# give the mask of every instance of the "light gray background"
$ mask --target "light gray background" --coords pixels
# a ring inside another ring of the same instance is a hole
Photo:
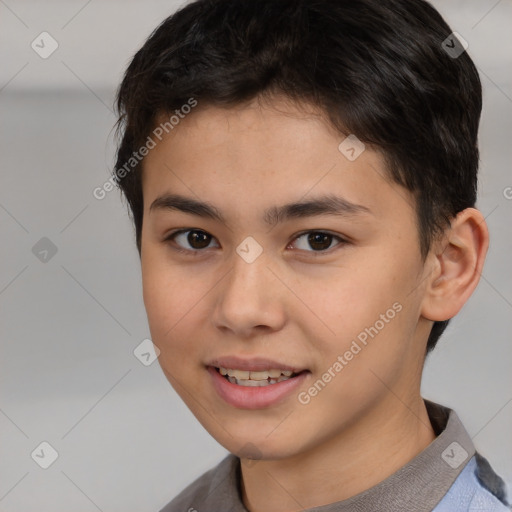
[[[125,66],[151,31],[180,4],[172,1],[44,1],[0,0],[0,144],[0,228],[0,326],[1,330],[0,407],[0,512],[54,511],[103,512],[156,511],[195,478],[218,462],[228,452],[206,433],[170,387],[156,362],[147,368],[134,357],[133,350],[149,333],[142,300],[139,262],[127,213],[117,190],[98,202],[91,192],[108,178],[114,159],[112,98]],[[503,192],[512,185],[511,169],[512,95],[510,68],[512,64],[511,0],[433,1],[452,27],[468,41],[470,53],[481,72],[485,105],[481,128],[481,167],[479,207],[487,218],[492,243],[480,285],[427,362],[423,385],[423,396],[456,409],[478,448],[510,485],[512,481],[512,433],[511,338],[512,286],[509,261],[512,248],[510,229],[512,203]],[[46,470],[40,468],[29,455],[44,440],[56,449],[60,457]],[[47,59],[40,58],[29,45],[44,30],[59,42],[58,50]],[[48,237],[59,250],[46,264],[38,260],[31,248],[43,237]]]

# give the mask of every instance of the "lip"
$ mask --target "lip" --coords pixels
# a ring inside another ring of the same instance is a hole
[[[245,359],[235,356],[225,356],[213,360],[207,363],[206,366],[211,367],[222,367],[228,369],[235,369],[249,371],[262,371],[274,369],[287,370],[291,371],[295,373],[299,373],[307,369],[303,367],[293,366],[266,358],[256,357]]]
[[[226,402],[234,407],[242,409],[263,409],[278,404],[283,401],[293,393],[304,381],[311,372],[305,371],[294,377],[281,382],[260,387],[249,387],[233,384],[220,374],[214,366],[208,366],[207,369],[212,379],[213,385],[219,396]],[[280,366],[274,366],[271,368],[280,368]],[[292,368],[281,368],[282,369],[288,369],[292,370]],[[236,369],[246,369],[238,367]],[[251,366],[250,370],[255,366]]]

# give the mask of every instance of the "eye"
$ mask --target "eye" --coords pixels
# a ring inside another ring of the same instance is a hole
[[[214,237],[205,231],[197,229],[188,229],[176,231],[167,236],[164,241],[172,241],[178,244],[180,246],[174,249],[181,252],[196,254],[207,248],[209,244]],[[191,249],[187,248],[185,244],[189,244]],[[185,246],[185,248],[179,248]]]
[[[208,248],[214,237],[205,231],[198,229],[184,229],[173,232],[165,238],[165,242],[171,241],[175,244],[174,250],[185,253],[196,255]],[[300,243],[295,242],[299,249],[307,252],[318,253],[323,253],[332,247],[333,241],[338,240],[338,245],[343,245],[348,243],[346,240],[339,236],[323,231],[308,231],[297,236],[294,240]],[[308,246],[314,249],[312,251],[308,249]]]
[[[300,250],[305,250],[308,252],[324,252],[331,247],[332,242],[336,239],[340,242],[336,245],[342,245],[348,243],[347,241],[339,236],[327,232],[319,231],[308,231],[296,237],[294,240],[303,242],[298,244]],[[313,251],[309,251],[307,248],[308,246],[313,248]]]

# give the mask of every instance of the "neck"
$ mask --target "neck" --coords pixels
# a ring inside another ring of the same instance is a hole
[[[260,460],[253,465],[241,463],[243,503],[250,512],[298,511],[344,500],[356,495],[376,485],[390,476],[426,448],[435,438],[424,402],[419,395],[407,405],[399,401],[393,394],[387,400],[341,433],[318,446],[285,459],[273,460]]]

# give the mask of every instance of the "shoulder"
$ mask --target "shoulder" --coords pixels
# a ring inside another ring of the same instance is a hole
[[[224,506],[226,510],[230,510],[230,502],[236,503],[238,494],[237,482],[238,458],[232,454],[229,454],[216,466],[203,474],[190,484],[159,512],[192,512],[209,510],[217,504]]]
[[[470,460],[439,504],[434,508],[433,512],[465,512],[471,510],[484,510],[488,512],[510,512],[511,509],[506,497],[505,483],[494,471],[487,460],[477,452]]]

